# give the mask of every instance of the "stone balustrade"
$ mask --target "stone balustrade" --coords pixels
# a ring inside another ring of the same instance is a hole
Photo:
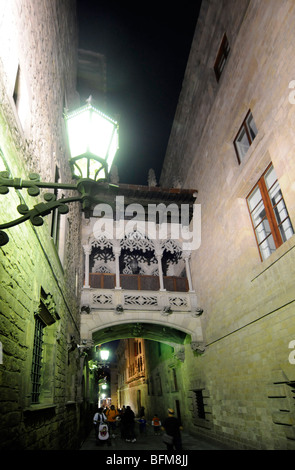
[[[197,296],[195,292],[184,292],[156,291],[146,291],[115,289],[102,289],[84,288],[82,291],[82,298],[81,300],[82,312],[86,313],[93,309],[114,310],[118,315],[125,310],[136,310],[140,309],[160,311],[162,315],[167,316],[173,312],[191,312],[196,311],[197,305]]]

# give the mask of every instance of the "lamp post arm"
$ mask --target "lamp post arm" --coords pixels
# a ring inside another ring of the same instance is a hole
[[[6,195],[11,187],[16,190],[20,190],[26,188],[29,196],[34,197],[40,195],[40,189],[55,189],[72,190],[77,191],[78,195],[68,198],[61,198],[57,200],[55,193],[45,193],[43,196],[46,202],[42,202],[36,205],[30,210],[26,204],[21,204],[16,208],[22,216],[14,220],[0,225],[0,247],[9,242],[9,236],[1,230],[7,229],[20,224],[28,220],[35,226],[39,226],[43,224],[43,217],[56,209],[61,214],[66,214],[69,210],[67,204],[73,202],[80,202],[83,210],[86,214],[90,213],[91,206],[98,203],[100,199],[99,194],[103,193],[105,200],[107,190],[117,186],[108,183],[104,181],[96,181],[89,179],[80,179],[74,184],[68,184],[48,182],[41,182],[38,174],[29,174],[29,180],[23,180],[20,178],[10,178],[9,171],[0,172],[0,195]]]
[[[0,173],[0,194],[7,194],[9,191],[8,187],[12,187],[16,189],[20,189],[27,188],[29,196],[35,196],[39,195],[41,189],[56,189],[73,190],[77,190],[77,184],[54,183],[50,182],[41,182],[38,174],[29,174],[29,180],[23,180],[20,178],[9,178],[9,172],[5,171]]]
[[[51,193],[47,193],[43,196],[47,203],[42,202],[34,206],[33,209],[29,210],[28,206],[24,204],[19,205],[17,208],[18,212],[23,216],[14,220],[0,225],[0,246],[5,245],[9,240],[8,235],[1,229],[6,229],[22,223],[28,220],[35,226],[39,226],[43,225],[43,217],[51,213],[52,211],[57,210],[60,214],[64,214],[68,213],[69,209],[67,204],[73,202],[83,202],[83,196],[77,196],[69,198],[63,198],[56,201],[55,195]]]

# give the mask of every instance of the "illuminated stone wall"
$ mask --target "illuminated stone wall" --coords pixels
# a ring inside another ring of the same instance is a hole
[[[178,418],[182,418],[181,412],[185,410],[184,406],[186,393],[184,386],[181,370],[184,363],[177,357],[177,351],[184,351],[185,346],[177,346],[174,348],[168,344],[151,341],[146,341],[146,362],[148,386],[148,393],[146,397],[146,401],[147,417],[151,420],[156,413],[162,422],[167,415],[168,407],[177,410],[176,403],[179,402]]]
[[[186,421],[194,432],[206,433],[242,448],[273,449],[295,449],[295,417],[294,402],[295,370],[289,345],[295,338],[294,305],[294,284],[295,240],[294,236],[284,243],[262,263],[260,258],[247,206],[246,198],[269,164],[273,163],[291,220],[295,227],[294,164],[295,125],[294,81],[295,6],[293,1],[256,0],[248,2],[216,1],[204,1],[189,60],[160,183],[165,186],[175,172],[181,176],[183,187],[197,189],[202,212],[202,245],[192,256],[193,283],[204,312],[201,318],[206,340],[206,352],[200,356],[187,355],[184,367],[188,396],[186,402]],[[233,142],[249,109],[253,115],[258,132],[242,163],[238,162]],[[229,40],[230,52],[219,82],[217,82],[213,67],[224,32]],[[201,389],[206,418],[199,418],[194,401]]]
[[[80,413],[83,392],[80,376],[81,359],[75,344],[79,343],[79,309],[78,287],[81,282],[81,267],[79,207],[72,205],[69,214],[60,217],[60,236],[54,241],[51,230],[53,222],[51,215],[45,218],[43,227],[34,227],[28,222],[7,230],[10,242],[0,249],[0,339],[3,349],[3,357],[0,366],[0,449],[59,449],[76,447],[79,441]],[[75,14],[75,2],[71,0],[52,0],[48,2],[0,0],[0,171],[9,170],[12,176],[27,179],[31,172],[39,173],[42,181],[55,181],[58,167],[59,177],[62,182],[70,182],[63,116],[64,107],[77,106],[77,97],[75,89],[77,33]],[[36,317],[41,319],[44,329],[40,395],[36,404],[32,403],[32,365],[35,321]],[[40,202],[44,202],[43,193],[34,199],[24,190],[11,189],[8,195],[0,196],[1,224],[19,216],[15,206],[26,203],[30,208]]]
[[[147,385],[146,366],[145,345],[146,341],[141,338],[129,338],[120,341],[117,352],[118,368],[118,388],[117,393],[118,401],[118,405],[121,409],[124,406],[130,406],[137,417],[142,406],[146,407]]]

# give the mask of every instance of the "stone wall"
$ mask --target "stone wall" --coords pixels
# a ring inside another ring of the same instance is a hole
[[[29,221],[7,230],[10,243],[0,248],[0,338],[3,348],[3,360],[0,367],[0,448],[5,449],[63,449],[77,447],[80,440],[81,388],[80,357],[77,349],[70,350],[70,342],[79,343],[79,302],[77,286],[81,284],[81,251],[79,243],[80,225],[80,208],[75,204],[70,207],[69,214],[63,216],[63,251],[58,250],[51,236],[52,216],[45,217],[43,226],[35,227]],[[64,106],[77,105],[76,78],[77,29],[75,14],[75,0],[53,0],[46,2],[31,0],[2,0],[0,11],[0,92],[1,96],[0,119],[0,171],[8,170],[12,176],[27,179],[30,172],[39,173],[42,181],[54,181],[57,166],[61,182],[71,182],[63,116]],[[31,380],[35,319],[36,315],[46,323],[43,348],[41,392],[39,402],[32,405],[32,385]],[[9,194],[1,197],[1,223],[19,217],[16,207],[19,203],[27,204],[29,208],[43,201],[44,190],[35,198],[28,196],[27,191],[10,189]]]
[[[184,399],[186,394],[182,376],[182,361],[177,358],[177,350],[184,350],[184,346],[180,345],[174,348],[167,344],[153,341],[146,341],[146,361],[148,388],[148,393],[146,397],[146,411],[147,417],[150,421],[156,413],[163,422],[166,417],[168,408],[176,409],[177,412],[176,402],[179,402],[179,411],[178,416],[181,420],[183,418],[182,414],[185,410],[184,405]]]
[[[231,442],[240,448],[273,449],[295,449],[295,424],[294,395],[295,366],[289,360],[289,343],[295,339],[294,306],[294,236],[278,248],[269,258],[261,262],[247,206],[246,197],[272,161],[293,226],[295,226],[295,205],[294,188],[295,168],[293,159],[295,110],[289,85],[294,78],[294,35],[295,6],[293,1],[264,0],[260,2],[204,1],[193,43],[160,183],[164,186],[176,171],[182,176],[183,187],[197,189],[202,212],[202,246],[192,254],[193,284],[204,312],[201,318],[207,345],[205,353],[200,357],[187,357],[185,365],[187,390],[202,389],[206,414],[205,427],[191,422],[191,430]],[[251,109],[258,132],[242,163],[238,163],[233,142],[249,109]],[[215,78],[213,66],[224,31],[229,39],[230,53],[219,83]],[[187,396],[187,417],[192,411],[191,395]]]

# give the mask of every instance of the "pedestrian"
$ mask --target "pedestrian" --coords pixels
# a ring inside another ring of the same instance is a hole
[[[119,414],[115,408],[114,404],[113,406],[112,404],[110,408],[106,411],[106,415],[109,427],[109,432],[110,430],[111,437],[115,438],[116,423],[116,419]]]
[[[126,442],[135,442],[136,440],[134,429],[135,425],[135,417],[134,413],[131,409],[130,406],[127,406],[125,411],[121,418],[121,420],[123,428],[123,435],[126,440]]]
[[[146,432],[146,419],[144,415],[142,416],[138,419],[139,426],[139,430],[140,434],[142,434]]]
[[[93,418],[93,420],[95,431],[96,445],[103,444],[103,442],[106,442],[109,447],[111,444],[109,437],[109,432],[107,424],[107,419],[105,414],[103,408],[99,408],[97,412],[95,414]]]
[[[174,447],[176,451],[182,451],[182,446],[181,431],[183,428],[178,418],[174,417],[174,410],[170,408],[168,410],[168,417],[164,421],[161,429],[165,431],[163,435],[163,441],[167,447],[167,451],[174,451]]]
[[[152,420],[152,425],[154,429],[154,434],[156,435],[160,435],[161,426],[161,422],[157,414],[155,414]]]

